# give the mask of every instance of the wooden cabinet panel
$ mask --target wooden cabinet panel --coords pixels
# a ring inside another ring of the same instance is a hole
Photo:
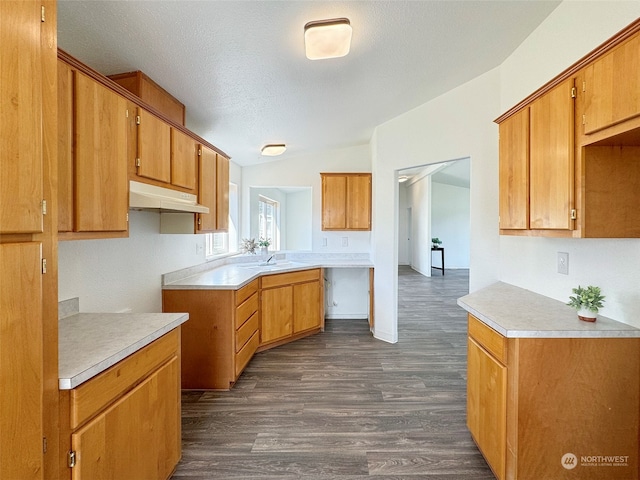
[[[349,230],[371,230],[371,175],[367,174],[365,175],[351,175],[347,177],[346,224]]]
[[[256,351],[258,347],[260,342],[259,337],[260,336],[257,330],[252,336],[246,343],[242,349],[236,354],[235,363],[235,378],[237,378],[242,372]]]
[[[246,300],[251,296],[258,291],[259,285],[259,279],[256,279],[242,287],[237,290],[235,296],[236,305],[239,306]]]
[[[259,328],[259,316],[256,310],[243,324],[242,326],[237,329],[235,342],[236,352],[239,352],[242,348],[252,336],[256,333]]]
[[[272,342],[291,335],[292,331],[293,307],[293,286],[285,286],[271,289],[262,290],[261,295],[261,337],[260,339],[262,344]]]
[[[208,207],[210,212],[209,214],[197,214],[197,231],[200,233],[213,232],[217,229],[216,214],[217,170],[217,153],[203,145],[200,145],[199,164],[199,175],[198,202],[202,205]]]
[[[477,344],[473,339],[468,338],[467,395],[467,424],[470,431],[488,463],[499,480],[505,480],[506,451],[507,385],[507,368],[501,364]]]
[[[256,293],[236,308],[235,324],[235,328],[238,329],[258,310],[259,304],[258,294]]]
[[[528,107],[502,122],[499,127],[499,219],[499,229],[529,229],[529,109]]]
[[[58,59],[58,179],[58,232],[73,232],[74,199],[73,192],[74,179],[73,158],[73,73],[71,67]]]
[[[71,471],[73,480],[82,480],[110,478],[168,479],[179,460],[181,445],[179,374],[179,360],[176,356],[137,387],[81,429],[72,435],[72,448],[76,453],[76,465]]]
[[[74,139],[75,201],[75,230],[80,232],[101,231],[127,231],[128,197],[127,160],[127,103],[125,99],[81,73],[75,71],[74,101],[75,117]]]
[[[574,101],[572,97],[573,79],[569,79],[532,103],[530,109],[530,229],[559,229],[568,230],[572,229],[571,211],[574,207]]]
[[[221,155],[217,155],[216,170],[216,231],[221,232],[227,232],[229,227],[228,223],[229,213],[229,160]]]
[[[197,144],[191,137],[171,127],[171,184],[193,190],[195,190],[197,183]]]
[[[42,128],[43,124],[41,42],[41,4],[37,2],[18,2],[2,1],[0,5],[0,16],[2,23],[0,33],[2,76],[0,83],[0,137],[2,144],[0,166],[0,233],[43,232],[42,204],[43,198],[43,151]]]
[[[319,281],[297,284],[293,285],[293,333],[295,334],[309,329],[321,327],[321,315],[320,311],[321,305],[321,289]]]
[[[138,109],[139,122],[137,132],[138,139],[137,146],[137,175],[169,184],[171,180],[170,131],[170,126],[158,118],[141,108]]]
[[[473,337],[476,342],[500,362],[506,365],[507,359],[507,343],[506,338],[477,319],[470,315],[468,316],[468,332],[470,337]]]
[[[347,195],[347,179],[343,176],[322,176],[322,230],[342,230],[346,229],[346,211],[345,211]]]
[[[43,334],[41,252],[41,244],[36,242],[22,243],[0,243],[0,363],[2,367],[0,374],[0,417],[0,478],[14,479],[40,479],[42,474],[43,398]]]
[[[587,135],[634,117],[640,115],[640,41],[640,35],[636,35],[594,62],[585,69],[585,80],[584,93],[585,97],[584,116],[584,130]]]
[[[321,276],[320,269],[312,269],[308,270],[304,270],[286,273],[266,275],[261,278],[262,286],[263,289],[268,288],[315,280],[319,280]]]

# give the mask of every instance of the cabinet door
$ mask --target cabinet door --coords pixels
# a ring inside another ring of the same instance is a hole
[[[42,123],[43,119],[42,104],[41,25],[41,2],[0,1],[0,16],[2,23],[0,30],[0,45],[2,45],[0,89],[0,137],[2,141],[0,155],[0,233],[43,232],[42,208],[43,194]]]
[[[371,175],[348,175],[347,180],[346,215],[346,227],[350,230],[371,230]]]
[[[632,38],[601,58],[594,62],[585,69],[585,79],[584,106],[585,110],[584,125],[585,133],[589,134],[636,116],[640,115],[640,62],[640,34]]]
[[[347,181],[345,176],[323,175],[322,178],[322,230],[343,230],[347,228],[345,208],[347,197]]]
[[[75,231],[81,232],[102,231],[127,231],[128,195],[127,162],[127,103],[124,98],[81,73],[75,71],[74,104],[76,121],[74,134],[75,144],[74,161],[75,191]]]
[[[197,183],[197,171],[196,167],[197,155],[197,144],[191,137],[178,130],[171,128],[171,184],[193,190],[195,190]]]
[[[168,479],[180,459],[181,446],[179,364],[176,356],[137,387],[72,435],[72,448],[76,453],[76,465],[71,471],[73,480],[111,479]]]
[[[0,366],[0,434],[0,479],[42,479],[43,396],[43,352],[41,243],[25,243],[0,243]]]
[[[293,285],[293,296],[294,300],[293,307],[293,333],[303,332],[302,331],[320,327],[321,325],[321,303],[320,286],[319,281]]]
[[[261,295],[261,344],[268,343],[292,335],[293,303],[293,288],[291,285],[270,289],[262,290]]]
[[[58,59],[58,181],[58,232],[65,232],[73,231],[73,157],[73,72],[70,66]]]
[[[210,214],[198,214],[197,231],[200,233],[212,232],[216,230],[216,194],[217,186],[216,159],[217,155],[216,152],[200,144],[199,165],[199,175],[198,202],[203,205],[209,208]]]
[[[507,369],[469,337],[468,342],[467,399],[467,425],[473,437],[482,453],[499,480],[503,480],[505,475],[506,447],[506,407]]]
[[[216,231],[221,232],[228,232],[229,203],[229,160],[221,155],[217,155],[216,168]]]
[[[499,131],[499,229],[528,229],[529,225],[529,108],[527,107],[500,124]]]
[[[138,125],[137,166],[137,175],[169,184],[171,180],[170,133],[170,126],[158,118],[142,109],[138,107],[138,113],[139,121]]]
[[[573,207],[574,194],[574,101],[572,97],[573,79],[569,79],[532,103],[530,110],[530,229],[572,229],[571,211]]]

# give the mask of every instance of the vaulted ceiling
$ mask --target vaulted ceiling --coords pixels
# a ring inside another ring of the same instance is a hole
[[[240,166],[250,165],[270,160],[259,153],[265,143],[287,143],[286,157],[368,143],[375,127],[498,66],[561,2],[538,0],[500,0],[331,1],[110,0],[58,0],[58,37],[59,47],[105,75],[140,69],[187,106],[187,127],[227,153]],[[309,21],[338,17],[348,17],[354,30],[351,51],[345,58],[310,61],[304,55],[303,27]]]

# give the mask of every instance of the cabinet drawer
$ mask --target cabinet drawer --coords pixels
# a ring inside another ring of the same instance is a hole
[[[238,377],[254,354],[259,344],[259,335],[257,330],[253,335],[240,351],[236,354],[235,369],[235,376]]]
[[[236,291],[236,306],[240,305],[258,290],[258,281],[257,279],[242,287]]]
[[[236,344],[235,351],[238,353],[251,337],[258,329],[258,314],[256,311],[237,331],[235,336],[236,340]]]
[[[312,269],[310,270],[306,270],[280,274],[268,275],[262,277],[262,288],[268,288],[310,281],[319,280],[320,278],[320,269]]]
[[[258,294],[254,293],[251,297],[249,297],[246,301],[236,308],[235,329],[240,328],[258,309]]]
[[[180,329],[176,328],[142,349],[126,358],[102,373],[80,385],[70,392],[70,429],[75,429],[133,387],[142,379],[147,376],[168,359],[179,352],[180,338]]]
[[[480,345],[493,355],[497,360],[506,365],[507,359],[507,339],[503,336],[470,314],[468,316],[468,334]]]

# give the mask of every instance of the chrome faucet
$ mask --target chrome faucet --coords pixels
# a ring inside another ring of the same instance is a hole
[[[266,261],[266,262],[264,263],[269,264],[271,260],[275,257],[275,254],[272,254]]]

